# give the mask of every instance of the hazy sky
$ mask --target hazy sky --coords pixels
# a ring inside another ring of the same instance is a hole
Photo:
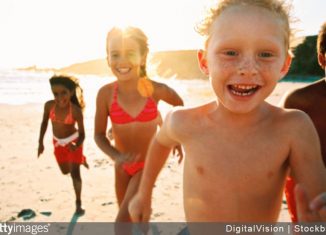
[[[116,24],[134,25],[142,28],[149,38],[150,50],[198,49],[201,45],[201,37],[195,32],[194,27],[203,14],[204,7],[209,0],[0,0],[0,68],[7,67],[18,67],[36,65],[42,67],[63,67],[78,62],[105,57],[105,39],[107,31]],[[302,31],[302,35],[313,35],[317,33],[323,21],[325,21],[326,0],[293,0],[294,9],[293,14],[302,21],[298,26]]]

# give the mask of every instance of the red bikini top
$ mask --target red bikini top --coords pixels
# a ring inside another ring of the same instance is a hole
[[[74,118],[73,119],[72,110],[72,106],[70,102],[69,112],[65,118],[64,120],[60,120],[56,118],[55,110],[56,104],[54,104],[50,111],[49,116],[49,118],[51,121],[60,123],[70,125],[74,124],[76,122]]]
[[[145,105],[142,111],[135,117],[130,116],[118,103],[117,99],[118,91],[118,85],[116,82],[114,89],[114,94],[113,101],[110,108],[110,118],[113,123],[120,124],[124,124],[134,122],[147,122],[152,120],[156,118],[158,114],[157,105],[153,98],[152,97],[148,97]]]

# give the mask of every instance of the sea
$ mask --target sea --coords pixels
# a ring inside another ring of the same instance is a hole
[[[48,100],[53,99],[53,97],[49,82],[50,77],[53,75],[53,72],[44,72],[32,71],[16,70],[0,70],[0,104],[20,105],[27,104],[37,104],[44,103]],[[156,77],[152,77],[153,80],[164,83],[176,90],[180,96],[184,99],[186,106],[187,103],[195,105],[215,98],[214,97],[209,81],[204,79],[189,79],[191,80],[178,79],[174,77],[168,79]],[[81,87],[83,88],[86,107],[94,107],[97,93],[100,87],[115,80],[115,77],[90,75],[73,75],[79,79]],[[318,79],[314,77],[309,78],[299,82],[308,82]],[[292,82],[298,77],[294,78],[289,77],[283,81]]]
[[[53,95],[50,88],[49,80],[54,73],[52,72],[41,72],[18,70],[0,70],[0,104],[18,105],[29,104],[42,104],[51,99],[53,99]],[[204,100],[208,100],[213,98],[213,94],[208,80],[199,79],[183,80],[177,79],[173,77],[168,79],[156,77],[152,77],[153,80],[164,83],[176,90],[178,94],[190,103],[198,103]],[[79,79],[80,86],[83,88],[83,92],[86,105],[86,108],[95,106],[96,96],[99,89],[106,84],[115,81],[116,77],[108,76],[84,75],[73,75]]]

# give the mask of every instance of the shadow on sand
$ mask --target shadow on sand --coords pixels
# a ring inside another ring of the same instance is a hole
[[[83,217],[83,214],[80,214],[74,213],[70,221],[69,226],[68,226],[66,235],[72,235],[73,233],[73,231],[78,220],[82,215]]]

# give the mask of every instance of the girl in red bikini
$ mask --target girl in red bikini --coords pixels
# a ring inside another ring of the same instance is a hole
[[[104,86],[98,91],[96,107],[95,122],[95,130],[94,135],[95,141],[99,148],[115,162],[115,187],[119,210],[116,220],[118,222],[131,222],[128,210],[128,205],[131,198],[137,191],[141,176],[147,150],[151,140],[161,122],[160,114],[157,108],[158,102],[162,100],[173,106],[179,106],[183,105],[183,101],[177,93],[167,85],[150,80],[147,76],[146,71],[146,59],[148,52],[147,36],[139,29],[134,27],[128,27],[124,29],[118,28],[114,28],[107,34],[107,62],[117,80]],[[108,116],[111,123],[114,145],[106,135],[108,126]],[[179,145],[176,149],[180,158],[182,159],[182,153]]]
[[[44,112],[40,130],[38,153],[38,157],[43,153],[44,149],[43,139],[48,125],[48,120],[50,119],[52,123],[54,154],[61,171],[64,174],[70,174],[73,182],[73,185],[76,196],[76,214],[81,216],[85,212],[81,204],[81,194],[82,182],[80,174],[80,164],[83,164],[87,168],[89,167],[83,154],[82,144],[85,138],[85,135],[82,111],[84,107],[84,103],[82,94],[82,90],[79,85],[76,78],[65,76],[53,76],[50,81],[51,88],[55,99],[47,101],[44,106]],[[78,129],[74,126],[77,122]]]

